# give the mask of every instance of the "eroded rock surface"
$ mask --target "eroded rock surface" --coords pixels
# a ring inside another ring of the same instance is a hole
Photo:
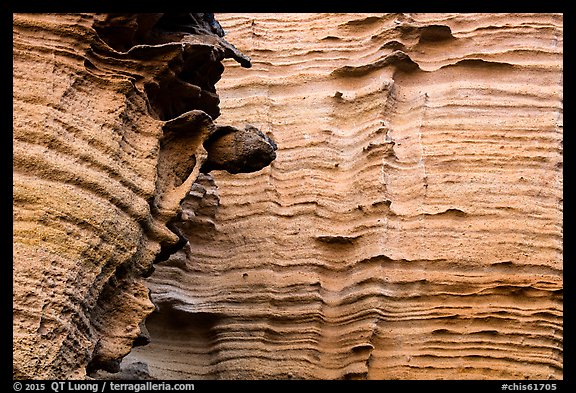
[[[180,203],[189,192],[210,156],[203,143],[218,141],[218,126],[213,121],[220,114],[215,86],[224,69],[222,59],[231,58],[248,68],[251,60],[222,38],[223,30],[211,14],[14,14],[14,92],[13,271],[14,379],[81,379],[100,369],[110,372],[119,371],[119,361],[135,346],[150,341],[142,321],[155,309],[143,279],[153,272],[153,263],[162,261],[186,243],[174,222],[181,213]],[[237,137],[226,142],[241,144],[241,149],[253,143],[252,133],[226,125],[229,133],[249,137],[250,142]],[[257,163],[234,161],[236,171],[261,170]],[[134,368],[136,374],[145,372],[146,366]],[[259,158],[263,148],[260,144],[254,153]],[[271,155],[260,164],[266,165],[273,159]],[[221,160],[216,148],[214,159]],[[244,156],[252,154],[242,149]]]
[[[135,349],[125,361],[147,364],[150,377],[177,379],[281,378],[456,379],[556,379],[563,377],[562,348],[562,205],[562,16],[545,14],[223,14],[218,16],[229,40],[252,58],[253,69],[246,73],[230,61],[218,86],[224,121],[233,125],[246,118],[278,142],[277,159],[262,172],[232,176],[216,171],[211,176],[203,178],[186,200],[190,207],[178,224],[190,243],[159,266],[147,281],[159,310],[146,319],[152,343]]]

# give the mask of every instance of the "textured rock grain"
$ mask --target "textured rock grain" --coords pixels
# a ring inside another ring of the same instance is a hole
[[[232,57],[249,68],[250,60],[221,38],[221,28],[209,14],[15,14],[13,22],[14,85],[13,182],[13,317],[14,379],[49,379],[86,378],[87,373],[101,369],[117,372],[119,362],[133,347],[149,341],[141,322],[155,309],[143,279],[153,271],[153,263],[166,258],[185,243],[173,223],[179,214],[181,201],[190,190],[208,156],[204,145],[219,128],[212,122],[219,114],[219,100],[214,87],[224,69],[221,60]],[[254,135],[229,126],[230,134]]]
[[[234,176],[214,171],[218,192],[209,177],[191,195],[188,202],[205,210],[179,224],[188,235],[189,245],[162,264],[148,280],[158,310],[147,321],[152,344],[134,350],[125,362],[146,362],[151,375],[158,378],[481,379],[558,379],[563,377],[562,186],[562,16],[543,14],[242,14],[218,15],[229,40],[252,58],[253,69],[246,73],[230,61],[219,87],[224,122],[235,124],[247,119],[278,142],[277,160],[260,172]]]

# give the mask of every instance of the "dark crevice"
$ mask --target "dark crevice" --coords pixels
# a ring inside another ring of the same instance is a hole
[[[179,55],[168,62],[168,66],[161,72],[157,72],[154,77],[144,82],[144,88],[154,114],[161,120],[168,120],[194,109],[202,110],[215,119],[220,115],[219,106],[219,99],[216,93],[215,85],[220,79],[225,67],[221,62],[224,58],[233,58],[246,68],[251,66],[250,59],[241,53],[232,45],[223,39],[224,31],[211,13],[167,13],[165,14],[110,14],[103,20],[95,22],[94,27],[100,39],[114,50],[130,57],[147,58],[152,53],[172,50],[165,46],[170,44],[173,51],[180,51]],[[198,40],[197,37],[205,37],[205,40]],[[176,45],[181,43],[181,48]]]
[[[178,222],[177,218],[169,222],[166,226],[169,230],[177,235],[179,240],[173,244],[161,244],[161,249],[154,260],[153,264],[156,264],[165,261],[173,254],[185,246],[188,240],[184,234],[180,230],[176,225]]]
[[[117,13],[109,14],[105,20],[96,22],[94,28],[102,40],[117,52],[125,52],[137,45],[154,45],[171,41],[170,33],[183,33],[197,35],[204,35],[209,34],[224,37],[224,32],[221,26],[214,18],[213,13],[162,13],[130,14]]]
[[[151,341],[150,335],[145,324],[145,321],[142,321],[139,326],[140,332],[140,333],[133,343],[133,347],[136,347],[148,345]]]
[[[127,290],[133,279],[151,276],[155,264],[165,261],[187,244],[186,229],[210,226],[210,217],[187,225],[182,213],[182,205],[175,211],[182,185],[190,178],[196,167],[202,164],[201,172],[217,169],[224,169],[231,173],[252,172],[262,169],[275,159],[277,147],[274,141],[255,127],[248,125],[244,130],[215,126],[213,122],[220,114],[219,101],[215,85],[220,79],[224,70],[222,62],[225,58],[233,58],[246,68],[251,66],[250,59],[223,39],[224,30],[210,13],[172,13],[168,14],[117,14],[105,15],[93,25],[100,39],[92,48],[95,61],[86,61],[85,66],[94,74],[120,74],[118,64],[126,61],[135,76],[133,86],[143,91],[150,117],[164,121],[159,147],[154,197],[148,199],[151,218],[139,222],[148,240],[159,243],[159,251],[148,268],[134,259],[118,267],[102,289],[96,308],[106,311],[113,310],[115,297]],[[106,325],[102,323],[98,341],[86,369],[88,376],[101,370],[116,374],[120,371],[120,359],[112,359],[116,355],[106,340]],[[132,347],[147,345],[151,340],[143,321],[139,333],[132,342]],[[196,323],[213,324],[213,315],[194,314],[191,319]],[[198,206],[210,213],[218,204],[218,198],[205,200],[206,206]],[[209,153],[205,163],[201,163],[205,154],[204,149]],[[157,225],[166,225],[161,230]],[[176,236],[168,234],[166,228]]]

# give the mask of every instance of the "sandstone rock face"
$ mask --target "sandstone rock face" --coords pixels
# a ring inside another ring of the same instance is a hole
[[[123,363],[127,368],[146,368],[150,378],[456,379],[558,379],[563,377],[562,181],[562,15],[539,14],[243,14],[217,14],[230,42],[252,58],[252,70],[243,70],[230,60],[219,86],[223,122],[234,125],[249,121],[278,143],[277,159],[258,173],[231,175],[218,170],[197,180],[185,200],[178,227],[190,242],[160,265],[146,281],[157,309],[146,321],[151,343],[133,350]],[[41,302],[29,314],[38,319]]]
[[[232,57],[248,68],[251,60],[222,38],[222,29],[210,14],[138,14],[124,15],[90,14],[14,14],[14,18],[13,225],[13,268],[14,378],[41,379],[83,378],[99,369],[118,371],[118,363],[133,347],[149,342],[143,321],[155,309],[143,278],[153,273],[153,262],[160,262],[186,243],[174,222],[181,212],[180,204],[199,176],[205,163],[216,161],[225,169],[233,166],[235,173],[258,170],[275,158],[275,143],[253,127],[246,131],[212,122],[219,114],[219,100],[214,87],[224,69],[221,60]],[[210,141],[210,154],[203,146]]]

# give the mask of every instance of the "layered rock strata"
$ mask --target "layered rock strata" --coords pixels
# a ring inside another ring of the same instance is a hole
[[[80,379],[99,369],[117,372],[119,362],[133,347],[150,341],[142,322],[155,309],[143,280],[153,272],[153,263],[163,260],[187,243],[174,223],[181,211],[180,204],[207,164],[239,173],[259,169],[275,158],[275,143],[253,127],[243,130],[213,123],[220,114],[215,86],[224,69],[222,59],[231,58],[248,68],[251,60],[222,38],[224,32],[211,14],[15,14],[13,21],[14,88],[13,157],[13,377],[17,379]]]
[[[252,59],[253,67],[247,73],[231,62],[226,63],[225,78],[218,84],[224,121],[233,125],[246,118],[278,142],[277,160],[260,172],[233,176],[214,170],[218,191],[209,176],[196,185],[187,199],[195,215],[185,214],[179,226],[189,239],[188,245],[160,265],[147,281],[158,309],[146,321],[152,342],[131,352],[124,364],[145,364],[151,378],[186,379],[298,378],[311,379],[558,379],[563,377],[562,178],[562,82],[562,15],[534,14],[225,14],[217,16],[232,42]]]

